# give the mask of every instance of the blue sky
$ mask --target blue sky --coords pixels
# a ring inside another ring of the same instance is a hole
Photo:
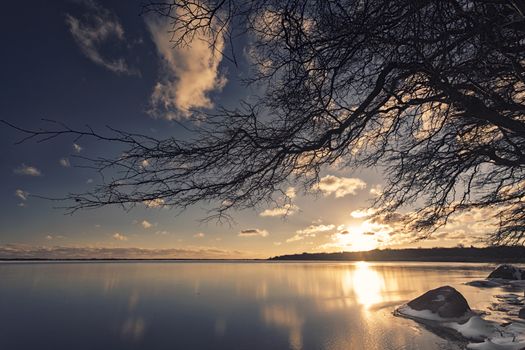
[[[0,203],[0,255],[18,256],[37,254],[53,257],[63,254],[74,256],[101,256],[101,249],[109,249],[109,254],[137,256],[137,247],[143,256],[264,258],[273,255],[306,251],[334,251],[368,249],[380,246],[449,246],[465,242],[465,222],[483,218],[483,213],[474,212],[460,218],[433,240],[410,244],[410,235],[397,232],[395,227],[371,224],[362,213],[381,187],[382,179],[377,170],[327,169],[316,195],[312,189],[290,188],[293,197],[292,215],[282,218],[282,208],[262,208],[233,213],[234,224],[199,223],[205,215],[205,208],[197,206],[177,215],[169,209],[138,207],[128,212],[112,207],[66,215],[64,210],[53,208],[61,203],[41,199],[33,196],[59,197],[70,191],[77,192],[87,190],[100,181],[95,172],[74,167],[80,163],[76,156],[116,155],[121,149],[88,139],[59,138],[50,142],[13,144],[23,136],[15,130],[2,125],[0,129],[1,160],[0,165],[1,194],[3,199]],[[193,124],[191,109],[212,110],[219,106],[234,106],[241,98],[248,98],[253,91],[239,82],[249,74],[246,41],[237,41],[239,67],[212,53],[206,45],[194,43],[190,49],[172,48],[167,23],[152,17],[140,16],[140,2],[104,1],[59,1],[47,2],[29,1],[4,3],[0,25],[4,54],[0,56],[0,78],[4,85],[0,100],[0,118],[23,127],[34,128],[49,126],[42,118],[63,122],[73,127],[89,126],[103,132],[106,125],[116,128],[145,134],[160,138],[186,136],[180,123]]]

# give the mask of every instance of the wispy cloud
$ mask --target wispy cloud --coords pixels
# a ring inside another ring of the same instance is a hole
[[[371,216],[377,211],[372,208],[367,208],[369,209],[361,209],[355,210],[350,213],[351,217],[356,218],[366,218]]]
[[[144,229],[148,229],[152,227],[153,225],[153,224],[146,220],[143,220],[141,223],[141,225]]]
[[[42,172],[40,170],[33,166],[30,166],[23,164],[22,165],[15,169],[14,168],[14,173],[19,175],[36,176],[41,176],[42,174]]]
[[[146,23],[157,49],[158,54],[162,60],[162,78],[156,83],[151,98],[151,107],[150,114],[155,117],[170,119],[186,118],[191,116],[192,109],[207,108],[213,108],[213,103],[209,95],[213,91],[220,91],[226,83],[226,78],[219,71],[219,66],[222,57],[220,53],[224,47],[224,38],[220,35],[215,42],[215,52],[210,44],[211,39],[207,33],[199,30],[188,45],[175,46],[174,42],[180,39],[181,33],[177,31],[173,32],[173,24],[165,20],[159,20],[148,16]],[[200,10],[196,7],[195,12]]]
[[[146,207],[151,208],[157,208],[162,207],[166,204],[165,203],[164,199],[160,198],[156,198],[158,199],[147,200],[143,201],[143,203]]]
[[[315,237],[317,233],[326,232],[331,231],[335,229],[335,225],[331,224],[325,225],[326,224],[322,224],[316,225],[313,224],[301,230],[297,230],[295,235],[286,240],[287,243],[298,241],[307,238]]]
[[[379,197],[382,193],[382,185],[378,184],[376,185],[374,185],[370,190],[370,194],[377,197],[378,195]]]
[[[117,16],[110,11],[91,0],[81,1],[87,10],[84,16],[78,18],[68,14],[66,16],[66,23],[73,38],[85,56],[95,63],[117,74],[138,74],[137,70],[129,67],[124,58],[111,58],[101,52],[104,45],[109,45],[116,46],[115,43],[125,43],[125,39],[124,30]]]
[[[336,198],[343,197],[347,195],[354,195],[358,192],[356,191],[366,188],[367,184],[362,180],[358,178],[353,178],[339,177],[331,175],[327,175],[320,179],[320,182],[313,188],[316,190],[320,190],[326,197],[334,193]]]
[[[70,162],[68,158],[61,158],[59,161],[60,165],[67,168],[71,166]]]
[[[295,213],[299,212],[300,208],[293,203],[293,199],[295,199],[297,194],[296,193],[296,189],[293,187],[288,187],[284,193],[284,195],[279,198],[279,203],[285,203],[283,204],[277,204],[277,206],[273,208],[266,209],[259,214],[260,216],[265,217],[281,217],[294,215]]]
[[[196,238],[201,238],[205,237],[205,234],[201,232],[197,233],[192,236]]]
[[[299,211],[299,207],[293,204],[286,204],[282,206],[264,210],[259,215],[263,217],[290,216],[298,212]]]
[[[288,187],[288,188],[285,193],[288,198],[293,199],[296,197],[296,189],[293,187]]]
[[[119,233],[115,233],[115,235],[114,233],[112,237],[114,240],[123,241],[127,241],[128,239],[128,237],[124,235]]]
[[[254,236],[267,237],[269,234],[270,233],[266,230],[255,228],[257,229],[251,229],[241,230],[239,234],[237,235],[240,237],[256,237]]]
[[[83,147],[76,143],[73,143],[72,148],[73,146],[73,148],[76,153],[80,153],[83,149]]]
[[[185,249],[177,249],[173,248],[161,249],[129,248],[95,247],[69,246],[35,246],[19,244],[5,244],[0,246],[0,258],[7,259],[33,258],[64,259],[90,259],[94,258],[105,259],[126,258],[124,259],[147,258],[157,259],[182,258],[186,259],[197,258],[221,259],[225,258],[242,258],[247,256],[246,252],[234,250],[224,250],[213,247],[192,247]]]
[[[29,193],[20,189],[17,189],[15,192],[15,196],[19,198],[24,201],[26,201],[29,195]]]

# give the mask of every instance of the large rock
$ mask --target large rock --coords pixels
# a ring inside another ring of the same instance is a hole
[[[525,319],[525,307],[523,308],[522,308],[519,310],[518,317],[524,319]]]
[[[444,286],[429,291],[409,302],[407,305],[414,310],[419,311],[428,310],[435,314],[436,314],[443,318],[462,318],[466,313],[471,311],[467,301],[462,294],[452,287],[448,286]]]
[[[523,270],[512,265],[506,264],[502,264],[504,265],[499,265],[496,269],[489,274],[488,278],[495,278],[511,280],[521,280],[525,279],[525,270]]]

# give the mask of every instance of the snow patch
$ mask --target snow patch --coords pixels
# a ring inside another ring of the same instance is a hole
[[[405,317],[423,320],[440,322],[463,321],[468,320],[473,314],[467,311],[462,317],[458,318],[446,318],[442,317],[436,313],[426,309],[422,310],[416,310],[405,304],[397,308],[396,312],[400,315]]]

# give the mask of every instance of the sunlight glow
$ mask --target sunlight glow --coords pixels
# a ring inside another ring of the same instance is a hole
[[[376,249],[388,238],[388,234],[381,225],[377,225],[368,221],[364,221],[359,226],[349,225],[338,233],[335,238],[335,243],[343,249],[349,249],[353,251],[366,251]]]
[[[356,263],[355,270],[351,276],[352,276],[351,284],[356,295],[358,303],[366,309],[385,300],[383,300],[382,292],[385,287],[384,279],[379,273],[369,266],[369,263],[363,261]]]

